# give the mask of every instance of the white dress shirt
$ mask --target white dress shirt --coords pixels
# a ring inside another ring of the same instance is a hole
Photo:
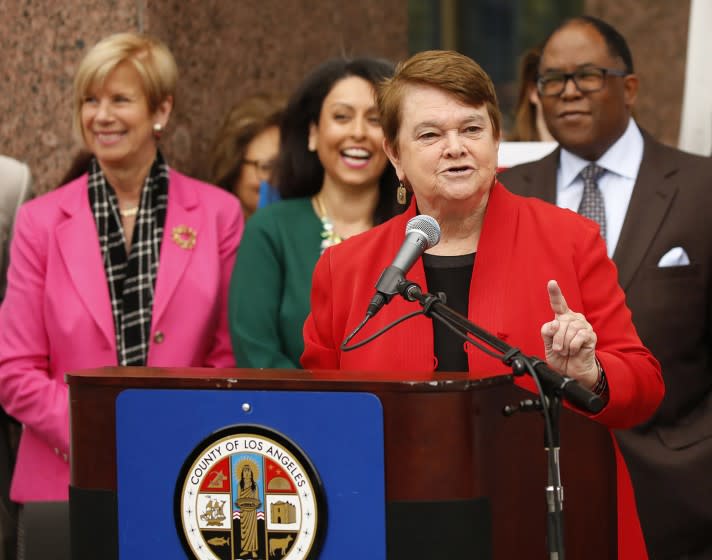
[[[607,233],[606,243],[609,257],[613,255],[618,241],[643,155],[644,144],[642,135],[634,120],[631,118],[625,132],[595,163],[606,170],[597,183],[604,199]],[[562,148],[557,176],[557,206],[577,211],[583,195],[583,181],[579,174],[590,162]]]

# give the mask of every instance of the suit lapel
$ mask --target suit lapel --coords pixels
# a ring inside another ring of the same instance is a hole
[[[619,272],[619,282],[624,291],[628,289],[629,285],[632,280],[655,236],[674,198],[678,187],[672,179],[678,170],[678,165],[668,158],[662,157],[660,145],[644,132],[644,154],[618,242],[613,257]]]
[[[389,365],[403,371],[433,371],[435,367],[434,362],[434,341],[432,323],[435,319],[423,317],[416,317],[390,331],[392,351],[388,353],[388,359],[392,360],[399,355],[398,362]],[[404,213],[393,218],[390,227],[389,245],[383,249],[388,261],[399,251],[403,243],[407,222],[416,215],[416,202],[414,198],[410,206]],[[381,313],[380,322],[375,323],[380,328],[419,308],[419,304],[407,301],[397,294]],[[407,279],[416,283],[425,292],[429,291],[427,284],[423,259],[419,257],[406,275]]]
[[[195,251],[200,251],[202,218],[199,208],[197,196],[181,175],[171,169],[169,180],[168,205],[166,219],[161,246],[161,251],[155,289],[152,322],[154,327],[165,311]],[[191,247],[191,237],[193,242]]]
[[[514,242],[518,226],[518,209],[511,194],[498,183],[491,192],[478,246],[469,297],[469,318],[476,324],[500,338],[506,339],[508,335],[503,327],[505,319],[501,310],[506,309],[505,300],[508,296],[510,279],[521,272],[513,273],[511,269]],[[480,363],[476,370],[482,371],[481,364],[483,360],[490,365],[487,357],[479,351],[470,354],[471,370],[474,361]]]
[[[89,203],[86,177],[76,186],[66,187],[66,195],[59,204],[67,218],[58,225],[56,232],[58,248],[67,270],[68,276],[73,284],[82,302],[111,346],[115,350],[115,331],[107,281],[94,219]]]
[[[522,190],[516,193],[523,196],[539,198],[556,205],[557,188],[556,183],[557,171],[560,153],[560,148],[556,148],[553,152],[540,160],[530,164],[524,164],[520,169],[521,177]],[[506,172],[505,172],[502,183],[507,186]],[[513,167],[513,173],[517,170]]]

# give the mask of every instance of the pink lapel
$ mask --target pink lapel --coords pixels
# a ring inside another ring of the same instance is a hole
[[[169,179],[168,205],[155,290],[152,324],[156,325],[171,299],[182,276],[195,251],[199,250],[201,238],[202,215],[199,211],[198,198],[189,180],[182,175],[171,169]]]
[[[58,248],[66,267],[68,275],[85,307],[97,324],[111,346],[115,350],[115,332],[107,282],[94,219],[89,204],[87,188],[87,175],[64,187],[65,191],[60,206],[67,218],[57,226],[56,232]],[[58,278],[56,284],[61,285]]]

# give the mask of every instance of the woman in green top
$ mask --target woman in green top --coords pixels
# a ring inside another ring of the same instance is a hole
[[[375,97],[375,84],[393,74],[391,63],[376,59],[360,58],[351,60],[333,59],[315,69],[291,98],[281,125],[280,153],[274,179],[283,200],[259,210],[246,225],[232,276],[229,301],[229,318],[233,347],[238,367],[297,368],[303,348],[302,327],[308,314],[312,271],[323,250],[345,238],[361,233],[397,214],[405,208],[405,189],[398,186],[399,202],[396,198],[397,178],[382,149],[383,136]]]

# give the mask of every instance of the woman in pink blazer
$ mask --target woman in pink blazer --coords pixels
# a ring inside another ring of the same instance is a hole
[[[0,313],[0,404],[24,425],[10,497],[19,503],[68,500],[70,447],[69,442],[68,391],[64,379],[65,372],[102,366],[162,366],[225,367],[234,366],[226,319],[228,283],[244,222],[238,201],[229,193],[185,176],[168,167],[156,144],[171,114],[177,71],[173,56],[163,44],[142,35],[128,33],[109,36],[90,50],[80,65],[75,81],[75,124],[93,157],[88,174],[23,206],[18,214],[12,247],[7,292]]]

